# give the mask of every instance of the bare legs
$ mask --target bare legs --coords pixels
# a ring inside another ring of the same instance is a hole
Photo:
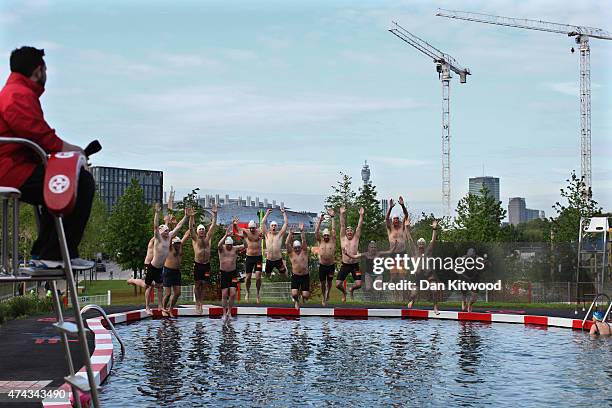
[[[344,281],[340,280],[336,280],[336,288],[342,292],[342,301],[343,303],[346,302],[346,290],[345,290],[343,285],[344,283]]]
[[[205,281],[201,280],[196,280],[198,281],[195,281],[194,289],[195,299],[195,307],[196,313],[201,314],[202,314],[203,310],[203,303],[205,287]]]
[[[331,289],[333,280],[333,276],[332,278],[328,278],[320,281],[322,296],[322,302],[321,302],[323,306],[327,306]]]
[[[228,288],[222,289],[222,303],[224,311],[223,316],[223,320],[228,321],[231,317],[231,311],[233,306],[236,293],[236,287],[230,287]]]
[[[351,299],[354,299],[354,291],[360,289],[362,286],[362,280],[356,280],[349,290],[350,292]]]
[[[297,289],[292,289],[291,292],[291,296],[294,301],[294,306],[298,311],[300,308],[300,299],[299,290]],[[302,302],[304,302],[310,299],[310,292],[308,291],[303,291],[301,292]]]

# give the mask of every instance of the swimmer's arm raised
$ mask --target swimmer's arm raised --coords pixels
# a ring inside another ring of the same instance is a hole
[[[299,226],[301,234],[301,242],[302,248],[305,252],[306,251],[308,250],[308,247],[306,239],[306,234],[304,229],[304,225],[302,222]]]
[[[195,213],[191,213],[189,217],[188,230],[191,234],[190,233],[191,238],[193,241],[197,241],[198,236],[195,227],[195,220],[194,222],[195,217]]]
[[[317,221],[316,225],[315,226],[315,239],[319,242],[321,241],[320,230],[320,226],[323,220],[324,216],[323,214],[322,214]]]
[[[357,227],[355,233],[355,237],[359,240],[362,229],[363,223],[364,213],[365,211],[363,207],[362,206],[359,210],[359,219]]]
[[[391,229],[391,223],[390,216],[392,209],[394,206],[395,205],[392,198],[389,200],[389,204],[388,209],[386,213],[385,220],[385,222],[387,229]]]
[[[169,236],[174,237],[183,226],[185,222],[187,219],[187,214],[188,214],[190,210],[189,208],[185,208],[185,214],[183,218],[181,220],[171,232]]]
[[[153,223],[153,227],[154,237],[158,239],[160,239],[159,228],[158,229],[159,219],[159,215],[161,211],[161,208],[158,202],[157,204],[156,202],[154,211],[155,211]]]
[[[340,214],[339,216],[340,220],[340,236],[341,238],[345,237],[346,221],[345,219],[346,215],[346,209],[343,205],[339,210]]]
[[[287,237],[285,243],[286,249],[288,254],[290,254],[294,251],[293,250],[291,242],[293,238],[293,233],[290,229],[289,232],[287,235]]]
[[[218,209],[215,205],[211,210],[212,214],[212,220],[207,233],[207,240],[210,241],[216,229],[217,225],[217,213]]]
[[[261,230],[264,235],[267,235],[267,219],[272,210],[271,209],[267,209],[262,219],[261,224]]]
[[[284,208],[282,206],[280,210],[283,215],[283,225],[281,228],[280,233],[281,237],[287,230],[288,226],[288,217]]]
[[[335,243],[336,239],[336,232],[335,217],[335,213],[334,209],[328,209],[328,214],[330,215],[331,219],[331,230],[330,237]]]
[[[190,230],[187,230],[182,239],[181,242],[182,245],[185,245],[189,238],[190,238],[191,232]]]

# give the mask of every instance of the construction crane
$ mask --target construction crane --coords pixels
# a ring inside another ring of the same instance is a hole
[[[433,59],[442,84],[442,190],[442,203],[445,216],[450,216],[451,212],[450,202],[451,194],[450,142],[450,86],[451,70],[459,75],[460,83],[466,83],[467,75],[471,74],[469,69],[463,67],[453,58],[449,55],[439,50],[420,38],[409,32],[397,23],[393,21],[393,26],[389,31],[396,36],[429,57]]]
[[[438,9],[436,15],[449,18],[498,25],[526,29],[565,34],[571,37],[575,37],[575,42],[579,45],[580,59],[580,126],[581,172],[586,189],[586,193],[591,194],[592,183],[591,156],[591,94],[590,71],[590,53],[589,38],[612,40],[612,33],[598,28],[570,25],[537,20],[514,18],[478,13]],[[574,52],[573,46],[570,52]]]

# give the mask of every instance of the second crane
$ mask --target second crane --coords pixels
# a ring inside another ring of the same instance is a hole
[[[450,216],[451,212],[450,201],[451,203],[451,183],[450,160],[450,85],[451,71],[459,75],[460,83],[466,83],[467,75],[470,75],[470,69],[460,66],[456,60],[448,54],[444,53],[402,27],[396,22],[392,22],[393,26],[389,31],[396,36],[429,57],[433,59],[442,84],[442,195],[442,205],[445,216]]]

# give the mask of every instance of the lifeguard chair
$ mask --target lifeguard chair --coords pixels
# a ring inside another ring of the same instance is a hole
[[[36,154],[45,168],[44,189],[43,193],[46,207],[54,217],[64,268],[56,269],[43,269],[20,266],[18,249],[19,231],[19,200],[21,193],[17,188],[0,186],[0,199],[2,203],[2,248],[0,276],[0,283],[15,283],[48,281],[51,285],[54,308],[57,321],[53,325],[59,332],[68,367],[68,375],[64,379],[71,387],[74,406],[81,408],[80,393],[89,393],[94,407],[100,407],[98,396],[96,380],[92,370],[86,333],[78,299],[76,287],[63,225],[63,217],[72,211],[76,200],[79,172],[86,163],[86,157],[79,152],[60,152],[49,155],[38,145],[27,139],[7,137],[0,137],[0,144],[12,143],[26,146]],[[56,286],[59,280],[65,280],[72,305],[75,323],[64,321],[61,303]],[[86,369],[86,376],[77,375],[70,352],[68,337],[77,337]],[[12,203],[12,250],[9,257],[9,203]],[[102,147],[95,141],[86,150],[86,154],[94,153]]]

